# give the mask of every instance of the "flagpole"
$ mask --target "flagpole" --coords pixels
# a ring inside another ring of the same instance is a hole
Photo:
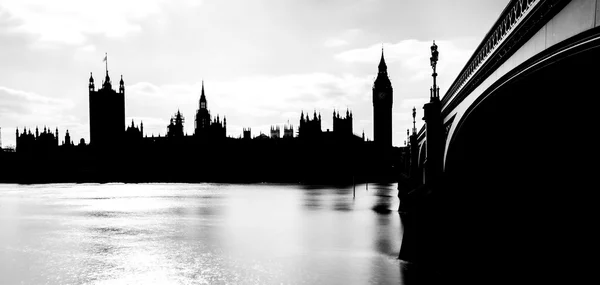
[[[106,70],[106,74],[108,74],[107,65],[107,53],[105,53],[105,58]]]

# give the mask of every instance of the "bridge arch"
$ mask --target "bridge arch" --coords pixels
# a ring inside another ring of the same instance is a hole
[[[426,152],[427,146],[427,142],[425,141],[420,145],[419,150],[419,168],[423,168],[425,163],[427,154]]]
[[[586,163],[595,151],[598,106],[593,102],[600,93],[599,79],[600,57],[600,29],[595,28],[558,44],[525,62],[498,80],[476,99],[454,122],[448,137],[444,171],[445,187],[439,193],[437,206],[444,215],[439,218],[444,254],[450,257],[458,257],[465,262],[476,260],[480,263],[473,265],[484,274],[495,275],[495,265],[506,263],[516,269],[550,259],[554,252],[548,249],[548,242],[556,242],[557,221],[561,219],[562,209],[566,209],[569,198],[584,196],[594,176]]]
[[[600,27],[580,34],[562,42],[551,48],[546,50],[524,62],[497,80],[478,96],[464,112],[459,111],[451,116],[447,114],[446,118],[452,118],[447,122],[448,126],[444,155],[444,169],[448,161],[449,150],[466,122],[472,115],[473,111],[478,109],[489,99],[500,94],[506,94],[505,90],[515,84],[530,79],[532,75],[541,74],[555,70],[566,74],[562,76],[556,76],[556,82],[564,82],[562,93],[555,88],[545,88],[549,86],[542,81],[530,94],[543,93],[535,103],[539,105],[530,109],[528,114],[538,113],[542,111],[540,104],[550,104],[564,100],[569,96],[569,101],[575,102],[577,98],[583,102],[590,99],[597,91],[598,86],[594,85],[598,77],[593,75],[600,67],[597,61],[597,50],[600,45]],[[571,107],[575,108],[570,111],[572,118],[579,117],[584,113],[581,109],[591,105],[584,104]],[[513,100],[513,106],[522,106],[522,99],[537,99],[529,95],[525,95]],[[572,124],[562,129],[577,127],[576,123],[571,120]],[[507,107],[507,115],[517,116],[509,111],[514,108]],[[579,81],[580,87],[568,89]],[[584,92],[576,98],[572,97],[576,92]],[[560,66],[568,66],[569,69],[558,70]],[[566,111],[560,114],[565,117],[569,115]],[[581,90],[583,86],[588,86],[587,90]],[[559,96],[555,98],[550,97],[553,94]],[[503,97],[508,100],[512,100],[511,97]],[[551,82],[548,76],[546,82]],[[557,107],[567,107],[561,105]]]
[[[424,172],[427,154],[427,141],[423,141],[423,143],[419,146],[418,167],[419,174],[418,175],[418,180],[422,183],[424,183],[424,178],[425,174]]]

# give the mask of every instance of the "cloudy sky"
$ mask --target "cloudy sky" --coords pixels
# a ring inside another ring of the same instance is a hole
[[[440,50],[439,81],[443,94],[509,0],[179,0],[52,0],[0,0],[0,123],[3,147],[15,144],[14,128],[59,127],[61,141],[67,128],[76,142],[80,138],[89,139],[87,82],[92,71],[98,86],[105,74],[104,53],[108,52],[108,70],[115,85],[122,74],[126,87],[126,122],[143,120],[146,134],[164,134],[171,115],[179,109],[186,118],[185,130],[191,135],[203,79],[210,113],[227,117],[227,136],[238,137],[244,127],[251,127],[254,135],[269,131],[269,126],[289,122],[297,128],[300,112],[322,112],[324,130],[332,127],[332,111],[351,109],[354,115],[354,133],[372,138],[372,85],[383,46],[394,93],[393,118],[393,145],[404,145],[406,129],[412,127],[411,108],[417,106],[419,128],[422,124],[422,105],[428,100],[430,83],[429,47],[434,39]]]

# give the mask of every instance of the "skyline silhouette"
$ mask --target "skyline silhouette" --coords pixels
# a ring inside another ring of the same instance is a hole
[[[136,125],[134,119],[129,126],[126,121],[126,103],[127,93],[123,76],[114,86],[106,63],[105,78],[97,85],[92,72],[88,80],[90,141],[86,143],[83,137],[76,146],[67,130],[61,143],[58,127],[53,131],[45,127],[40,134],[37,126],[34,132],[26,128],[15,130],[16,146],[14,150],[0,153],[3,160],[0,170],[7,175],[1,178],[0,182],[37,183],[60,182],[288,182],[315,183],[347,183],[359,181],[373,181],[386,182],[395,181],[403,170],[404,148],[392,147],[391,140],[393,125],[391,115],[393,100],[392,85],[390,81],[382,48],[378,75],[373,84],[372,94],[374,117],[375,140],[371,141],[353,132],[353,113],[347,109],[344,116],[338,111],[332,111],[333,129],[323,129],[321,113],[301,111],[296,134],[293,125],[289,123],[283,127],[283,137],[279,126],[271,126],[270,135],[261,134],[253,137],[251,128],[246,128],[237,138],[227,137],[227,116],[211,115],[210,95],[205,92],[203,81],[196,112],[193,118],[194,132],[188,135],[184,130],[186,118],[179,109],[170,118],[166,136],[145,134],[143,120]]]
[[[125,83],[122,74],[118,83],[118,87],[113,88],[112,80],[109,75],[107,57],[107,53],[103,60],[106,64],[105,75],[97,89],[95,80],[92,72],[88,80],[89,104],[90,139],[88,144],[93,140],[98,145],[110,144],[109,140],[113,140],[117,144],[133,134],[143,138],[154,137],[154,133],[145,133],[142,120],[135,126],[135,120],[131,118],[131,126],[126,120],[126,100]],[[353,112],[347,108],[345,114],[339,110],[333,109],[332,122],[332,129],[323,129],[321,112],[314,107],[311,120],[311,113],[301,110],[301,114],[296,133],[294,133],[294,124],[287,121],[284,125],[274,124],[270,126],[270,133],[266,135],[271,139],[300,137],[300,133],[304,133],[303,137],[316,136],[323,132],[344,133],[344,135],[354,135],[356,140],[360,136],[353,131]],[[384,57],[383,47],[378,67],[379,71],[372,87],[372,101],[376,115],[373,123],[380,126],[374,128],[379,130],[379,142],[391,147],[391,133],[393,126],[390,112],[393,104],[393,92]],[[242,134],[232,136],[228,136],[226,130],[227,123],[226,116],[221,120],[220,114],[211,116],[203,81],[197,109],[194,118],[194,132],[190,135],[211,137],[232,138],[259,139],[263,133],[252,135],[252,127],[245,127]],[[72,144],[73,141],[67,128],[63,141],[60,140],[58,126],[53,134],[45,125],[40,136],[37,125],[34,133],[30,127],[24,126],[19,133],[19,126],[15,130],[17,144],[13,150],[19,145],[19,136],[26,136],[36,139],[43,139],[47,135],[52,134],[52,144],[59,146]],[[155,137],[180,137],[189,135],[184,129],[185,117],[178,108],[170,119],[164,135],[159,134]],[[376,141],[367,139],[363,129],[361,137],[362,141]],[[80,138],[81,144],[85,144],[85,138]],[[281,125],[284,131],[281,137]]]
[[[382,41],[385,45],[389,73],[396,88],[397,99],[392,111],[394,125],[393,146],[404,146],[405,128],[410,128],[410,109],[426,101],[426,80],[420,76],[428,56],[422,47],[428,47],[432,37],[446,50],[443,68],[448,80],[440,83],[442,89],[450,83],[453,71],[459,71],[488,24],[498,15],[506,1],[481,4],[470,0],[468,4],[478,14],[467,13],[479,25],[451,24],[447,26],[409,25],[414,13],[442,18],[445,3],[433,3],[441,7],[431,11],[426,4],[414,3],[410,10],[398,3],[362,2],[342,2],[320,3],[289,2],[284,5],[212,2],[163,4],[152,1],[142,6],[109,2],[88,7],[66,6],[59,1],[48,7],[42,2],[40,12],[20,3],[0,1],[3,9],[0,36],[8,45],[3,47],[2,59],[4,64],[0,69],[0,105],[4,106],[0,120],[4,147],[14,145],[15,127],[56,126],[63,133],[68,129],[75,143],[81,138],[89,141],[87,99],[80,87],[91,71],[99,79],[103,76],[105,51],[109,54],[109,73],[116,82],[123,73],[127,92],[126,121],[144,121],[144,129],[148,134],[165,135],[170,116],[178,109],[189,118],[193,118],[203,78],[208,84],[213,112],[227,115],[228,124],[227,135],[235,137],[243,133],[243,128],[251,128],[253,134],[269,134],[271,126],[296,121],[302,110],[311,112],[315,109],[323,115],[323,129],[333,128],[331,111],[351,109],[354,115],[354,133],[373,139],[371,98],[371,89],[377,70],[373,63],[379,59]],[[58,21],[52,14],[43,12],[46,7],[50,11],[66,11],[88,17],[69,17],[66,21],[82,21],[52,32],[30,24],[37,18],[44,20],[48,28]],[[300,29],[294,19],[311,11],[323,11],[310,16],[312,21]],[[240,7],[222,18],[224,6]],[[113,21],[96,16],[110,10]],[[186,124],[184,132],[192,134],[195,126]],[[133,18],[129,11],[135,11],[141,15]],[[296,40],[274,40],[292,36]],[[267,38],[260,31],[277,36]],[[245,9],[254,13],[240,14]],[[289,15],[288,20],[277,15]]]
[[[166,278],[205,280],[207,271],[226,281],[222,269],[235,272],[234,280],[248,280],[237,273],[274,270],[289,281],[304,281],[313,276],[325,276],[342,283],[438,284],[456,281],[465,284],[522,280],[573,280],[584,271],[573,255],[571,240],[581,240],[576,222],[590,216],[570,208],[580,208],[594,176],[586,165],[594,150],[591,129],[593,104],[572,101],[579,96],[583,102],[595,91],[595,73],[588,70],[600,64],[600,0],[492,0],[484,4],[477,0],[404,2],[370,0],[298,2],[287,0],[275,2],[226,0],[228,5],[201,0],[185,0],[173,3],[150,0],[137,11],[133,1],[114,11],[116,18],[83,12],[81,4],[61,5],[41,14],[45,4],[28,6],[0,0],[0,37],[11,37],[8,64],[0,69],[0,147],[0,184],[8,199],[2,210],[8,218],[5,250],[11,279],[18,280],[13,269],[22,269],[24,278],[52,275],[64,281],[62,269],[109,269],[108,280],[141,280],[148,272],[169,269]],[[55,258],[67,248],[81,265],[35,269],[30,248]],[[162,269],[128,270],[140,264],[135,252],[153,252]],[[24,55],[40,52],[42,59],[54,59],[69,46],[73,52],[51,67]],[[557,153],[556,131],[566,130],[579,136]],[[103,47],[104,73],[95,71],[97,47]],[[50,14],[75,13],[57,27]],[[559,260],[575,261],[571,269],[552,271]],[[95,13],[119,3],[108,0],[108,7],[90,6]],[[169,275],[173,268],[185,268],[185,274]],[[379,270],[382,264],[395,268],[394,273]],[[371,258],[379,259],[375,264],[360,263]],[[243,262],[230,262],[233,253]],[[196,257],[181,256],[181,252],[192,252]],[[581,118],[576,123],[562,118]],[[80,262],[90,258],[101,263]],[[269,263],[256,263],[266,256]]]

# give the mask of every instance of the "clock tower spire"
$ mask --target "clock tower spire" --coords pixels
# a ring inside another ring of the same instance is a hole
[[[373,85],[373,103],[374,111],[373,109],[374,118],[373,122],[374,126],[374,139],[375,143],[383,147],[392,147],[392,116],[393,94],[393,89],[387,71],[387,65],[385,61],[383,47],[382,45],[382,50],[380,62],[378,66],[378,74]]]
[[[382,46],[382,52],[380,62],[378,67],[379,69],[379,73],[387,73],[387,66],[385,62],[384,56],[384,52],[383,45]]]

